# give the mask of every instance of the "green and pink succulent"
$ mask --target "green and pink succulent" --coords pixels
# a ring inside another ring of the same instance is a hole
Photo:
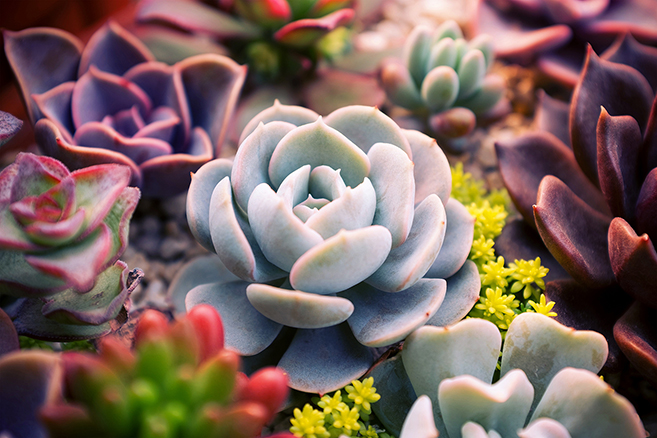
[[[71,172],[60,162],[52,158],[20,152],[15,162],[0,172],[0,295],[3,305],[20,333],[44,339],[75,339],[99,336],[110,331],[110,321],[117,317],[130,292],[139,283],[132,281],[129,287],[127,266],[118,259],[127,246],[129,222],[140,196],[139,190],[128,186],[132,174],[128,167],[116,164],[99,165]]]

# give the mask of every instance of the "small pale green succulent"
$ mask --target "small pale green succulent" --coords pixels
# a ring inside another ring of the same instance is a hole
[[[596,332],[575,330],[562,325],[547,316],[535,313],[524,313],[515,318],[505,337],[499,380],[491,385],[497,365],[502,339],[494,324],[480,319],[466,319],[449,328],[422,327],[408,337],[401,355],[373,373],[375,379],[384,383],[389,376],[406,375],[415,394],[419,395],[402,426],[400,438],[433,438],[439,430],[441,437],[485,438],[508,437],[534,438],[645,437],[644,428],[633,406],[623,397],[617,394],[595,374],[603,367],[608,353],[608,346],[604,336]],[[399,407],[389,403],[382,411],[374,410],[389,430],[398,430],[398,426],[389,428],[385,421],[392,419],[390,413]],[[384,404],[396,397],[387,397],[388,385],[378,385]],[[403,398],[401,390],[397,387],[397,399]]]
[[[227,343],[245,355],[269,356],[288,372],[293,389],[325,393],[339,388],[363,374],[373,363],[369,348],[395,344],[423,324],[448,325],[464,317],[478,298],[479,278],[475,264],[466,260],[471,247],[474,221],[463,205],[450,197],[451,181],[448,161],[435,140],[417,131],[404,130],[375,107],[349,106],[335,111],[324,118],[305,108],[276,104],[256,116],[245,128],[235,161],[216,160],[202,167],[193,177],[187,200],[187,215],[190,227],[200,244],[219,255],[220,263],[198,261],[182,272],[171,288],[173,295],[184,294],[197,284],[186,297],[187,309],[204,302],[218,308],[226,323]]]
[[[412,111],[419,115],[428,116],[428,125],[436,135],[449,138],[456,138],[466,135],[474,129],[477,116],[483,115],[493,109],[503,97],[505,86],[504,80],[500,76],[487,73],[494,59],[491,38],[486,35],[480,35],[467,43],[459,27],[455,21],[447,21],[435,30],[423,25],[417,26],[408,37],[404,47],[402,59],[392,59],[384,61],[380,73],[380,81],[390,101],[394,104]]]

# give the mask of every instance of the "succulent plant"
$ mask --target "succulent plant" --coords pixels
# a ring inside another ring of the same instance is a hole
[[[131,184],[141,188],[145,196],[170,196],[185,191],[190,183],[189,174],[218,153],[247,70],[225,56],[208,54],[186,59],[172,66],[156,62],[153,56],[138,39],[114,22],[109,22],[94,33],[86,47],[73,35],[54,28],[35,28],[17,32],[5,31],[5,52],[18,81],[31,119],[35,126],[37,142],[44,153],[59,159],[72,169],[105,163],[117,163],[129,166],[132,172]]]
[[[118,259],[127,246],[129,221],[140,197],[139,189],[128,187],[131,175],[129,167],[116,164],[99,165],[71,172],[60,162],[52,158],[21,152],[15,162],[0,172],[0,215],[0,296],[19,333],[45,339],[56,339],[96,337],[109,331],[109,322],[118,316],[130,292],[139,282],[133,280],[128,287],[127,266]]]
[[[500,379],[491,385],[498,363],[502,339],[494,324],[480,319],[466,319],[450,327],[422,327],[408,337],[401,354],[373,371],[374,378],[385,383],[390,376],[401,376],[401,382],[392,380],[397,386],[396,398],[389,393],[391,385],[379,385],[382,399],[374,408],[380,420],[397,421],[395,430],[399,430],[399,422],[407,410],[398,405],[400,399],[410,400],[419,395],[401,429],[400,438],[436,437],[438,429],[441,437],[574,437],[644,437],[645,430],[631,403],[616,393],[595,374],[604,364],[608,349],[605,339],[601,334],[590,331],[575,331],[541,314],[525,313],[515,318],[506,335],[501,357]]]
[[[557,303],[555,309],[560,320],[573,327],[595,329],[607,336],[611,350],[608,368],[619,370],[620,349],[640,371],[652,380],[657,382],[657,333],[653,322],[657,311],[657,297],[654,286],[657,264],[655,219],[657,184],[657,139],[656,130],[657,104],[650,80],[655,78],[654,70],[645,66],[657,65],[657,49],[643,47],[627,37],[619,47],[617,58],[624,58],[637,68],[601,59],[590,48],[584,69],[573,94],[569,111],[571,148],[550,132],[540,131],[496,145],[502,177],[514,202],[528,224],[537,229],[545,246],[572,278],[547,283],[546,295]],[[562,119],[553,104],[554,120]],[[649,81],[638,70],[647,71]],[[562,139],[565,134],[556,130]]]
[[[217,312],[209,306],[198,306],[182,319],[170,324],[164,315],[154,310],[145,311],[136,327],[134,352],[126,347],[116,337],[101,338],[99,355],[69,352],[61,354],[64,386],[64,398],[51,400],[41,409],[40,418],[52,437],[98,436],[105,437],[142,436],[253,438],[260,435],[262,428],[272,419],[289,393],[284,372],[273,368],[263,369],[249,377],[239,372],[240,359],[237,354],[224,348],[222,321]]]
[[[249,64],[252,70],[269,79],[285,78],[296,73],[298,69],[307,68],[318,60],[331,44],[319,44],[323,37],[354,20],[355,11],[351,6],[353,0],[237,0],[218,3],[218,9],[200,1],[166,0],[142,0],[137,13],[137,19],[142,22],[163,22],[196,35],[219,39],[229,47],[236,58]],[[147,30],[142,30],[140,34],[145,41],[157,41],[158,37]],[[347,36],[338,31],[332,35],[333,39],[346,40]],[[170,36],[168,44],[177,43],[175,36]]]
[[[434,133],[443,137],[454,138],[466,135],[474,129],[477,117],[485,114],[493,109],[502,99],[505,89],[504,80],[498,75],[486,74],[493,61],[492,41],[487,35],[481,35],[467,43],[456,21],[447,21],[435,30],[423,25],[415,27],[405,42],[402,59],[388,59],[381,64],[380,81],[390,101],[394,104],[412,111],[423,117],[428,117],[428,125]]]
[[[10,114],[2,111],[0,111],[0,148],[11,139],[21,128],[23,122]]]
[[[344,107],[322,118],[309,109],[277,104],[255,116],[243,131],[241,144],[233,162],[221,159],[210,162],[194,174],[187,199],[187,218],[193,234],[204,247],[218,254],[219,260],[202,259],[188,266],[171,285],[170,293],[173,298],[185,296],[187,309],[204,302],[217,308],[226,322],[227,344],[241,353],[276,361],[289,375],[292,388],[316,394],[338,389],[362,375],[373,362],[369,347],[387,346],[403,339],[409,332],[426,323],[442,325],[461,319],[478,299],[479,279],[475,265],[466,260],[472,241],[473,219],[459,202],[449,198],[451,180],[446,157],[433,139],[417,131],[403,130],[376,108],[359,106]],[[282,330],[284,326],[298,328],[290,344],[291,330]]]
[[[576,83],[584,56],[586,43],[591,41],[597,49],[605,49],[615,37],[630,32],[641,41],[657,46],[657,13],[651,0],[537,0],[533,1],[513,0],[482,0],[478,5],[478,9],[475,19],[478,31],[492,36],[496,56],[503,58],[524,61],[537,58],[537,66],[549,75],[565,84],[572,86]]]

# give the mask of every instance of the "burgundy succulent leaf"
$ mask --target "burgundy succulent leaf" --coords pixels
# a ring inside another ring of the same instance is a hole
[[[19,349],[19,344],[18,335],[11,319],[0,307],[0,356]]]
[[[648,308],[639,302],[635,302],[623,315],[615,324],[613,328],[613,336],[623,352],[628,358],[638,369],[643,374],[654,382],[657,382],[657,333],[650,327],[654,327],[654,322],[657,317],[657,311],[653,308]]]
[[[145,195],[161,197],[170,196],[187,190],[190,180],[189,174],[218,154],[224,139],[227,123],[231,116],[247,71],[225,56],[209,54],[188,58],[172,66],[156,62],[148,49],[134,36],[114,22],[109,22],[94,34],[85,48],[75,37],[58,30],[43,28],[5,34],[5,50],[20,85],[32,119],[36,124],[35,133],[39,144],[46,153],[60,159],[73,169],[104,163],[116,163],[128,165],[132,170],[131,184],[141,187]],[[37,63],[32,58],[42,59],[41,50],[62,53],[60,57]],[[40,122],[46,118],[50,123]]]

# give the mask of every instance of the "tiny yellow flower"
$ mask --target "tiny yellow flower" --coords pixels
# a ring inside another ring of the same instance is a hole
[[[343,402],[342,403],[341,391],[339,390],[334,393],[334,396],[324,395],[317,404],[322,408],[325,415],[331,414],[338,411],[340,408],[345,407],[346,409],[347,405]]]
[[[494,315],[494,316],[500,320],[504,320],[506,315],[514,315],[515,313],[512,309],[519,306],[519,302],[515,301],[513,295],[505,295],[501,288],[497,287],[493,290],[492,288],[486,288],[485,297],[480,297],[479,303],[474,306],[476,308],[484,311],[484,316],[488,318]]]
[[[311,404],[306,404],[302,411],[297,408],[294,409],[294,418],[290,420],[292,425],[289,431],[297,437],[314,438],[329,438],[330,434],[324,426],[325,420],[324,414],[317,410],[312,408]]]
[[[538,257],[534,260],[515,260],[514,263],[509,264],[509,268],[512,270],[511,277],[516,281],[511,288],[511,292],[515,293],[519,291],[524,287],[523,296],[524,299],[529,299],[532,295],[536,296],[537,290],[531,285],[533,284],[537,285],[540,289],[545,290],[545,284],[543,278],[548,274],[549,270],[541,265],[540,257]]]
[[[333,427],[338,429],[342,429],[342,433],[348,436],[351,436],[352,432],[356,432],[360,430],[359,416],[359,412],[358,408],[354,407],[350,409],[346,407],[341,408],[337,413],[333,415],[334,418]]]
[[[367,429],[365,429],[365,425],[361,423],[360,434],[362,437],[369,438],[378,438],[378,434],[375,430],[370,424]]]
[[[481,282],[482,286],[496,286],[502,288],[506,287],[508,284],[507,277],[510,272],[510,270],[505,267],[505,261],[503,257],[499,256],[496,261],[490,261],[482,266]]]
[[[556,317],[558,313],[551,311],[556,302],[551,301],[548,303],[546,303],[546,298],[544,294],[540,294],[540,302],[536,303],[531,300],[527,302],[534,310],[537,313],[543,314],[550,317]]]
[[[489,261],[494,260],[495,252],[493,248],[495,242],[491,239],[487,239],[485,236],[481,236],[477,239],[473,240],[472,247],[469,255],[469,259],[473,261],[480,267]]]
[[[371,407],[370,403],[373,403],[379,400],[381,396],[376,393],[376,388],[372,386],[374,381],[373,377],[370,377],[361,382],[357,380],[352,381],[352,385],[349,385],[345,388],[348,393],[348,398],[352,400],[358,409],[362,408],[369,414]]]
[[[505,224],[508,213],[502,205],[491,206],[487,200],[478,205],[473,203],[466,207],[469,212],[475,219],[474,239],[484,236],[488,239],[494,239],[500,234]]]

